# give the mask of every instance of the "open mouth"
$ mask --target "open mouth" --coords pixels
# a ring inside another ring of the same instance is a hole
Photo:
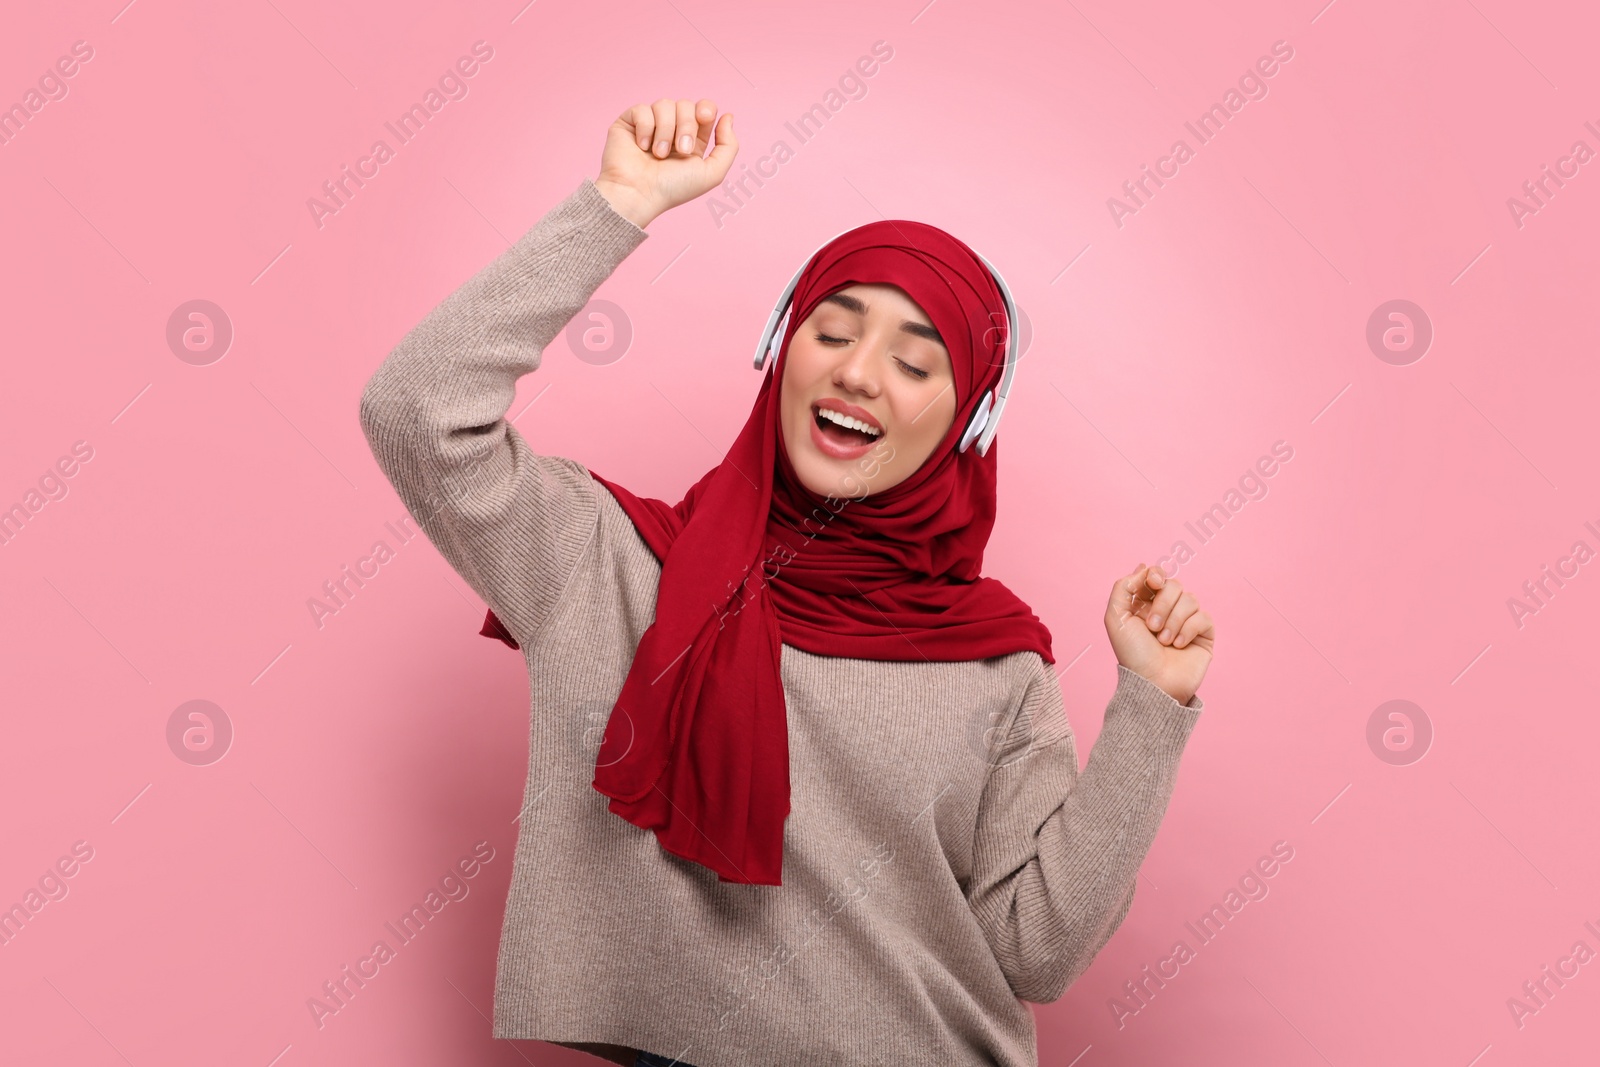
[[[845,448],[858,448],[875,442],[883,436],[884,432],[868,426],[865,422],[831,409],[814,406],[812,410],[814,423],[822,436],[827,440]]]

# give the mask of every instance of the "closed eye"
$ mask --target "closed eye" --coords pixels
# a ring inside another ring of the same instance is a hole
[[[930,372],[919,369],[906,363],[896,357],[896,362],[908,372],[919,380],[930,378]],[[845,339],[837,338],[819,332],[815,336],[817,341],[824,344],[844,344],[849,342]]]

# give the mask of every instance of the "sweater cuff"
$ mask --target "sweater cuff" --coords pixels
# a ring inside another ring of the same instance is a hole
[[[575,194],[578,199],[587,209],[599,215],[608,217],[605,225],[622,233],[640,238],[648,236],[647,231],[617,211],[614,205],[599,191],[592,178],[585,176]]]
[[[1119,722],[1126,720],[1138,724],[1138,729],[1159,748],[1181,751],[1204,708],[1204,701],[1195,693],[1186,704],[1182,704],[1148,679],[1119,663],[1117,667],[1118,681],[1107,715],[1115,715]]]
[[[1121,690],[1126,684],[1130,689],[1140,691],[1152,704],[1160,705],[1164,702],[1169,708],[1193,710],[1198,713],[1204,709],[1204,703],[1197,693],[1193,694],[1187,703],[1179,704],[1177,700],[1150,680],[1118,662],[1118,689]]]

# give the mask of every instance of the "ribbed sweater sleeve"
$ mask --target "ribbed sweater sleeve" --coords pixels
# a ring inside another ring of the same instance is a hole
[[[1047,666],[1036,676],[994,750],[979,809],[969,903],[1015,995],[1035,1003],[1054,1002],[1082,974],[1129,912],[1139,869],[1155,837],[1174,787],[1180,757],[1204,704],[1197,695],[1183,706],[1156,685],[1119,664],[1117,684],[1086,766],[1080,774],[1075,746],[1055,677]]]
[[[566,458],[536,455],[507,417],[520,377],[539,368],[544,348],[586,304],[592,294],[647,234],[615,210],[588,177],[513,245],[435,307],[389,354],[365,386],[360,402],[360,422],[376,460],[409,511],[441,553],[485,601],[524,648],[529,646],[566,584],[596,523],[598,487],[582,465]]]

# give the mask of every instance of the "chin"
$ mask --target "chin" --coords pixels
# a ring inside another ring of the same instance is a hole
[[[791,462],[803,486],[810,491],[818,495],[837,499],[849,495],[844,484],[844,472],[836,469],[828,460],[813,454],[801,457],[797,463],[791,454]]]
[[[809,441],[804,441],[797,445],[789,444],[787,448],[790,463],[801,485],[809,491],[819,496],[838,498],[851,495],[845,484],[853,465],[840,463],[818,453]],[[859,479],[854,493],[860,494]]]

